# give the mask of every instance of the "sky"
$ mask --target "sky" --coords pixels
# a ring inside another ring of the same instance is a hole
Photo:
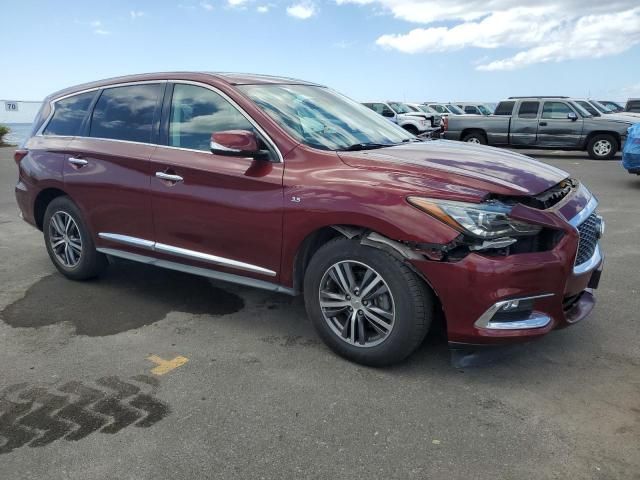
[[[633,96],[640,97],[640,2],[636,0],[537,0],[163,0],[59,1],[0,0],[2,60],[0,71],[0,99],[39,100],[58,89],[93,80],[132,73],[184,70],[245,72],[289,76],[325,84],[360,101],[385,100],[416,101],[497,101],[512,95],[564,95],[622,100]]]

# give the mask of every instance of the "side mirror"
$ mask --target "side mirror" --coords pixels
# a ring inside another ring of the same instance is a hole
[[[212,133],[210,147],[213,154],[237,157],[251,158],[265,160],[269,158],[269,150],[260,150],[258,144],[258,139],[254,132],[243,130],[229,130]]]
[[[395,116],[395,114],[393,112],[384,110],[383,109],[382,116],[389,118],[394,118]]]
[[[571,120],[572,121],[577,121],[578,119],[578,117],[576,113],[574,112],[569,112],[567,115],[567,119]]]

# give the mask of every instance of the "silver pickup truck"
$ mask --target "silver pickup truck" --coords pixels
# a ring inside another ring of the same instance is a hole
[[[628,120],[599,117],[595,118],[569,97],[511,97],[499,103],[493,115],[487,116],[456,116],[449,119],[448,130],[443,134],[446,139],[498,146],[507,146],[527,148],[545,148],[569,150],[586,150],[592,159],[611,159],[624,144],[628,128],[633,122]]]

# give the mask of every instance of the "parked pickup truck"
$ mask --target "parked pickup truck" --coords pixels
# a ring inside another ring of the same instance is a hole
[[[448,130],[444,134],[444,138],[472,143],[529,148],[547,148],[571,150],[586,150],[593,159],[611,159],[624,144],[629,126],[633,124],[632,120],[612,119],[605,117],[595,118],[569,97],[511,97],[497,105],[496,111],[500,115],[482,116],[457,116],[449,118]]]
[[[386,101],[388,102],[365,102],[363,105],[402,127],[413,135],[434,135],[440,132],[440,125],[434,125],[434,116],[421,112],[416,112],[408,106],[400,102]]]

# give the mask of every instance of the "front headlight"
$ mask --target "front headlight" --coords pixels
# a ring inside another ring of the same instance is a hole
[[[482,239],[492,239],[501,237],[531,235],[539,233],[542,228],[537,225],[533,225],[510,218],[511,207],[499,201],[492,201],[481,203],[471,203],[441,200],[418,197],[408,197],[409,203],[422,210],[461,232]]]

